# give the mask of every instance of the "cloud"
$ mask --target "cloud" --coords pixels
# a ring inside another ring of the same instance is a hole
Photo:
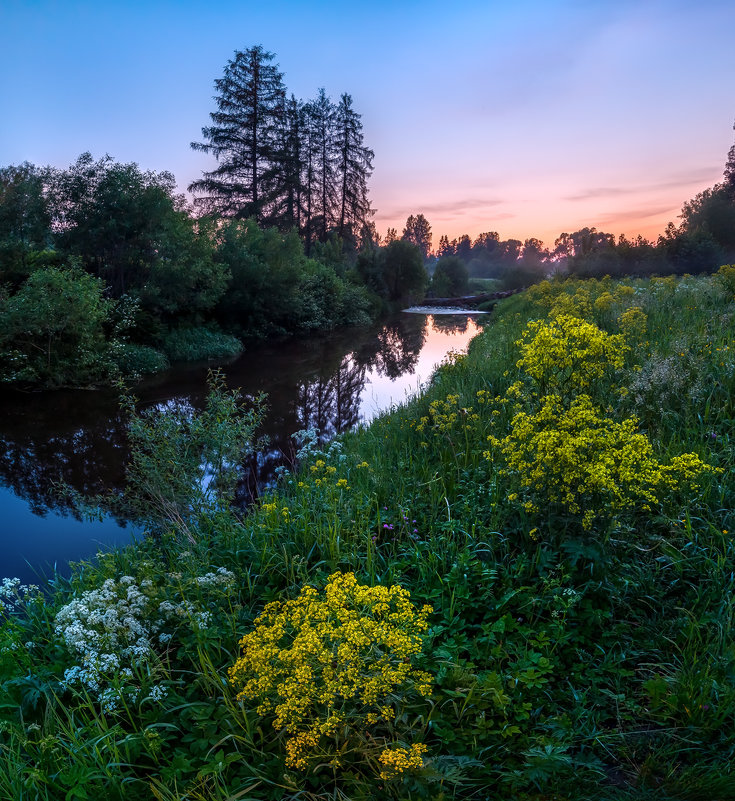
[[[642,194],[664,190],[677,189],[682,189],[700,184],[712,184],[713,176],[717,176],[720,167],[710,167],[708,168],[701,168],[677,175],[667,180],[646,184],[635,185],[628,187],[591,187],[576,194],[564,197],[563,200],[575,202],[600,198]]]
[[[678,208],[667,205],[658,205],[654,207],[642,207],[605,213],[596,217],[594,225],[597,227],[602,227],[615,224],[635,222],[662,215],[666,213],[671,214],[677,214]]]
[[[375,217],[380,220],[387,219],[405,218],[413,214],[424,214],[428,219],[431,215],[442,219],[466,216],[471,213],[475,214],[503,204],[504,201],[497,199],[466,198],[462,199],[425,203],[417,203],[411,207],[405,207],[381,209]],[[516,215],[499,214],[493,214],[494,218],[502,219]]]
[[[581,201],[603,197],[610,197],[620,195],[629,194],[635,190],[629,188],[627,189],[616,187],[597,187],[584,190],[578,194],[564,197],[563,200],[570,201]]]

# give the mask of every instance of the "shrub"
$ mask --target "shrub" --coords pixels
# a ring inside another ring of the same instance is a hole
[[[221,372],[210,372],[208,380],[209,391],[204,410],[197,412],[188,404],[170,404],[162,409],[154,408],[137,414],[133,397],[123,397],[123,404],[130,415],[131,456],[127,471],[128,482],[122,512],[128,517],[160,527],[172,527],[192,538],[192,530],[202,514],[222,509],[227,510],[232,502],[245,457],[251,453],[254,434],[262,418],[263,397],[247,405],[243,403],[238,391],[227,391]]]
[[[468,291],[468,285],[469,277],[467,269],[463,261],[454,255],[441,258],[437,263],[430,286],[432,294],[436,297],[456,297]]]
[[[255,621],[253,631],[241,639],[242,655],[229,671],[230,682],[239,689],[238,699],[256,702],[258,715],[272,716],[272,727],[285,733],[286,766],[301,769],[325,758],[324,741],[332,741],[333,765],[339,768],[338,747],[350,740],[367,758],[380,759],[384,769],[401,767],[391,752],[384,751],[397,713],[390,703],[391,697],[407,693],[413,686],[423,696],[431,694],[431,676],[410,664],[421,650],[431,606],[417,611],[409,599],[409,592],[398,586],[366,586],[358,584],[354,574],[337,572],[330,577],[322,594],[307,585],[295,600],[270,603]],[[409,765],[399,761],[405,767],[416,767],[416,760]],[[366,741],[364,731],[374,729]],[[377,727],[381,720],[384,733]]]
[[[628,347],[622,335],[609,335],[594,324],[571,315],[561,314],[554,319],[546,321],[533,321],[528,324],[520,340],[516,344],[521,348],[521,358],[516,364],[536,381],[542,393],[549,392],[567,394],[586,389],[601,379],[609,371],[622,368]]]
[[[111,347],[111,356],[123,376],[136,377],[140,375],[152,374],[166,369],[170,366],[169,361],[163,353],[151,347],[127,342],[112,342]]]
[[[163,348],[169,359],[173,362],[218,359],[235,356],[242,351],[242,344],[236,337],[203,327],[173,329],[164,339]]]
[[[730,296],[730,297],[735,296],[735,265],[722,265],[717,272],[716,277],[720,284]]]
[[[0,380],[34,382],[50,387],[103,383],[109,380],[113,368],[104,334],[104,328],[110,318],[112,303],[103,297],[104,283],[77,268],[69,269],[52,267],[35,271],[15,295],[0,298]]]
[[[582,515],[583,529],[590,529],[595,518],[613,517],[625,510],[636,508],[648,510],[659,502],[663,495],[685,484],[693,484],[699,475],[714,470],[693,453],[676,456],[669,465],[660,464],[653,454],[652,445],[645,435],[637,431],[637,421],[632,418],[618,422],[600,415],[587,395],[578,396],[566,410],[559,396],[551,395],[542,398],[540,410],[533,414],[518,412],[512,419],[510,433],[502,439],[490,438],[491,443],[500,450],[506,464],[505,473],[514,477],[527,513],[537,514],[549,505],[560,507],[575,516]],[[518,494],[513,492],[508,500],[517,500]],[[485,455],[492,459],[492,452]]]

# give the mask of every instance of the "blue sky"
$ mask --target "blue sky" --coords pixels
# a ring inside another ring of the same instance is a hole
[[[366,142],[376,152],[371,190],[378,228],[401,227],[409,213],[425,213],[436,236],[497,230],[503,238],[538,236],[550,245],[557,234],[588,224],[615,233],[656,235],[677,215],[683,202],[720,179],[735,120],[735,3],[706,0],[696,3],[673,0],[531,2],[418,2],[355,4],[329,2],[160,2],[65,2],[0,0],[0,166],[23,161],[66,167],[84,150],[175,174],[181,189],[211,165],[210,157],[190,150],[213,109],[213,83],[235,51],[258,43],[275,53],[289,90],[307,100],[322,86],[335,98],[347,90],[363,118]]]

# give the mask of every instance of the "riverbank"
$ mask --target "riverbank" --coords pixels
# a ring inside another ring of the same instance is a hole
[[[3,701],[1,793],[8,797],[165,799],[390,798],[616,799],[728,797],[733,783],[735,663],[732,646],[735,504],[735,377],[732,272],[713,277],[543,284],[499,303],[492,325],[474,340],[467,356],[450,357],[422,396],[321,450],[306,442],[301,473],[283,478],[278,490],[245,519],[216,504],[185,529],[171,520],[158,537],[81,568],[49,603],[26,597],[20,615],[6,615],[0,659]]]

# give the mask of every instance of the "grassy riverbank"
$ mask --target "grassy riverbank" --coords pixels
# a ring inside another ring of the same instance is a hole
[[[307,441],[301,473],[284,477],[278,491],[243,521],[217,501],[215,485],[188,519],[179,512],[159,537],[86,565],[48,601],[6,581],[0,659],[0,797],[19,799],[370,799],[735,799],[735,649],[733,639],[735,495],[735,267],[712,277],[546,283],[499,303],[488,331],[440,368],[426,394],[319,452]],[[155,449],[140,453],[139,478],[163,455],[168,467],[137,486],[153,520],[167,516],[166,488],[181,487],[187,452],[174,425]],[[187,430],[190,437],[220,431],[224,451],[238,445],[221,423],[238,418],[232,399],[221,391],[207,419]],[[252,418],[243,418],[238,433],[247,435]]]

